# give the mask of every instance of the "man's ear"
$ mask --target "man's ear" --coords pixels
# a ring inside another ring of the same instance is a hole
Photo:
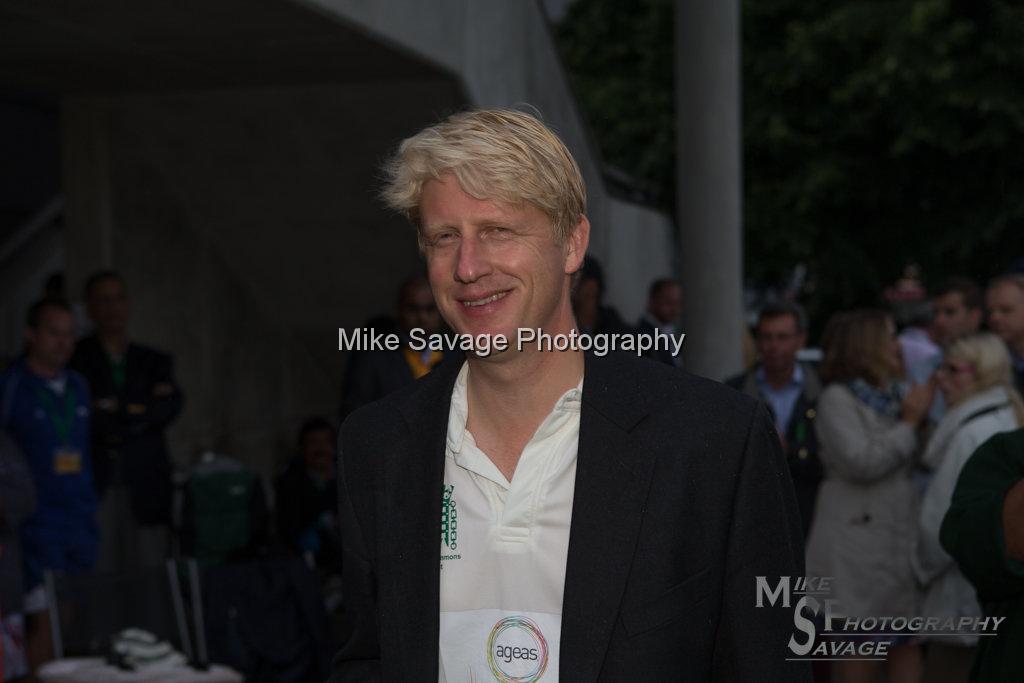
[[[567,248],[565,260],[565,273],[569,274],[577,272],[581,267],[589,244],[590,224],[585,215],[581,215],[580,219],[567,238],[566,243]]]

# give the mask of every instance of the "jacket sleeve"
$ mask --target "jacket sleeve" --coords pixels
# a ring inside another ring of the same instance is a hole
[[[921,583],[927,585],[954,564],[953,558],[941,547],[939,537],[942,520],[950,506],[957,480],[962,469],[977,445],[976,440],[970,432],[962,430],[951,441],[938,469],[931,480],[923,497],[919,519],[919,532],[916,542],[916,551],[913,557],[914,568]]]
[[[794,630],[793,610],[781,605],[756,607],[757,577],[764,576],[772,587],[782,578],[804,576],[804,558],[801,525],[792,482],[773,423],[764,405],[759,403],[749,430],[744,455],[737,474],[731,516],[721,613],[715,640],[713,659],[713,680],[767,683],[798,683],[812,680],[808,662],[787,662],[785,658],[794,656],[787,647]]]
[[[154,429],[162,429],[171,423],[181,412],[184,401],[183,395],[174,375],[172,357],[161,353],[154,364],[147,409],[145,418],[139,421],[137,431],[144,431]]]
[[[15,529],[34,512],[36,504],[35,488],[27,462],[15,442],[0,430],[0,526],[11,530]]]
[[[1019,450],[1024,441],[1024,432],[1019,431],[997,434],[978,448],[965,465],[956,485],[950,507],[942,523],[940,538],[942,545],[957,562],[962,572],[975,587],[981,601],[999,600],[1018,595],[1024,588],[1024,564],[1009,557],[1006,549],[1003,522],[1004,499],[1011,488],[1024,477],[1024,461]]]
[[[381,677],[376,580],[362,525],[356,513],[357,504],[353,501],[351,482],[359,480],[347,466],[345,454],[351,455],[359,446],[354,440],[348,438],[350,421],[343,426],[339,439],[337,477],[343,560],[343,619],[340,648],[333,661],[331,683],[355,681],[380,681]]]
[[[914,428],[900,420],[892,425],[871,422],[865,412],[867,407],[860,411],[857,398],[842,388],[834,386],[825,390],[819,399],[815,424],[821,448],[820,455],[824,464],[845,479],[860,483],[870,483],[886,477],[909,461],[917,445],[917,438]]]
[[[376,377],[374,352],[365,352],[353,351],[350,357],[346,370],[342,393],[341,416],[342,420],[358,408],[380,397],[381,395]]]

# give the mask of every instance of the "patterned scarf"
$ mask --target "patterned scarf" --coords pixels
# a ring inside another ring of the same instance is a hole
[[[901,403],[906,393],[906,385],[901,382],[892,382],[886,391],[870,384],[861,378],[857,378],[848,382],[847,385],[857,398],[870,408],[882,415],[897,419],[900,415]]]

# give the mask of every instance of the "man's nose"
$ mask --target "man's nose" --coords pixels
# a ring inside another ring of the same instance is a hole
[[[460,241],[458,249],[458,256],[455,275],[456,280],[463,283],[471,283],[488,274],[491,269],[485,248],[476,237],[466,237]]]

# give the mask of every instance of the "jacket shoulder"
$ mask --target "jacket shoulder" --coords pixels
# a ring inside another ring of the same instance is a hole
[[[640,393],[650,412],[654,414],[667,410],[682,411],[699,419],[707,417],[718,423],[723,422],[748,424],[759,403],[755,398],[724,383],[693,374],[688,371],[644,358],[619,355],[614,362],[630,366],[630,373],[635,375]],[[627,374],[617,368],[615,374]]]
[[[359,407],[347,416],[340,429],[339,450],[347,463],[365,451],[376,450],[395,440],[398,434],[409,426],[407,416],[420,414],[425,407],[435,406],[438,402],[449,398],[454,379],[461,367],[461,363],[445,361],[428,374],[381,398]]]
[[[13,364],[0,371],[0,387],[6,387],[16,380],[23,372],[19,366],[15,364]]]
[[[68,365],[80,371],[88,371],[88,368],[101,362],[104,358],[103,352],[97,338],[93,335],[89,335],[78,340],[75,345],[72,357]]]
[[[743,372],[726,379],[724,383],[731,388],[738,390],[742,390],[750,373],[748,372]]]
[[[849,425],[848,418],[858,416],[872,425],[881,425],[890,419],[884,417],[863,403],[844,383],[829,383],[823,389],[817,400],[817,410],[822,419],[829,421],[833,425]]]
[[[859,401],[853,393],[844,385],[840,383],[829,383],[823,388],[818,400],[819,405],[838,405],[857,406]]]
[[[90,386],[88,381],[84,375],[75,369],[69,368],[68,367],[67,372],[69,382],[72,383],[76,391],[82,391],[87,396],[91,394]]]
[[[348,415],[343,422],[339,431],[340,437],[343,443],[349,439],[387,430],[394,427],[394,421],[401,419],[393,395],[389,395],[383,398],[361,406]]]

